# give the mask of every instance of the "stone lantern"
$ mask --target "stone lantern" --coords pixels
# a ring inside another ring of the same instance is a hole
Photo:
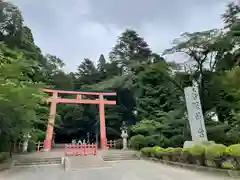
[[[32,137],[29,135],[29,133],[25,134],[24,133],[23,140],[23,152],[27,152],[29,139]]]
[[[124,121],[123,124],[121,128],[121,134],[123,145],[123,150],[128,149],[127,144],[128,144],[127,141],[128,135],[127,130],[127,128]]]

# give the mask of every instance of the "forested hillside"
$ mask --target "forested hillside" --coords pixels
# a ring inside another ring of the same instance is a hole
[[[240,23],[238,19],[239,8],[233,4],[229,4],[222,16],[225,27],[221,29],[213,29],[200,32],[186,32],[176,39],[170,49],[165,50],[164,54],[160,55],[153,52],[146,41],[135,30],[127,29],[119,36],[111,52],[99,55],[99,59],[79,59],[80,64],[75,72],[67,73],[63,71],[64,61],[53,55],[44,55],[39,47],[35,44],[31,29],[24,24],[24,18],[17,7],[9,3],[0,1],[0,8],[0,129],[0,151],[8,151],[13,143],[21,140],[25,132],[30,132],[33,140],[43,140],[48,116],[48,106],[42,101],[46,95],[40,89],[45,87],[68,90],[92,90],[105,91],[113,90],[117,92],[117,106],[106,106],[107,139],[118,139],[120,135],[120,127],[123,121],[129,126],[131,136],[149,145],[159,145],[163,147],[175,147],[182,146],[183,142],[191,138],[186,112],[183,88],[189,86],[195,81],[198,85],[209,139],[219,143],[228,144],[238,143],[240,139],[240,78],[240,48]],[[98,107],[93,105],[68,105],[60,104],[58,108],[55,131],[57,142],[67,142],[74,138],[86,138],[87,132],[95,136],[99,128]],[[190,57],[186,60],[194,64],[190,69],[182,68],[182,63],[165,61],[164,56],[172,53],[184,53]],[[218,115],[219,121],[213,121],[211,117],[212,111]],[[98,61],[97,66],[94,65],[94,61]]]

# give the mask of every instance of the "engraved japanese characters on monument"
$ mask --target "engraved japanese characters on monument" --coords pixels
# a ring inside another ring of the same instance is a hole
[[[200,100],[199,96],[198,89],[197,87],[188,87],[184,89],[186,102],[188,114],[188,118],[190,126],[192,139],[194,141],[207,141],[207,135],[204,121],[203,116]]]

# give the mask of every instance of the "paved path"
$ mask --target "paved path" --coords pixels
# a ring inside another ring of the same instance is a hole
[[[107,163],[102,164],[102,166],[92,167],[69,168],[67,171],[64,171],[62,167],[56,166],[39,167],[31,168],[17,168],[4,172],[0,173],[0,180],[80,180],[78,179],[85,180],[222,180],[227,179],[231,180],[231,178],[212,175],[213,174],[206,174],[198,172],[189,171],[189,170],[175,168],[151,162],[140,160],[134,161],[123,161]]]

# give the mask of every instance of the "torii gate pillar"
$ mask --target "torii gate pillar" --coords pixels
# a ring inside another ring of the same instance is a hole
[[[99,113],[100,121],[100,137],[101,147],[103,150],[106,146],[107,141],[106,138],[106,132],[105,117],[105,112],[104,103],[104,99],[103,95],[100,95]]]
[[[48,120],[47,128],[46,133],[44,144],[44,151],[49,151],[51,149],[52,143],[53,133],[54,125],[56,114],[57,103],[56,101],[58,94],[57,92],[53,92],[52,99],[50,107],[50,112]]]

